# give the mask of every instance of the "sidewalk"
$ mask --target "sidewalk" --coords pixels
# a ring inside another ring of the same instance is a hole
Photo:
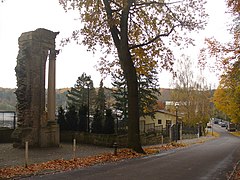
[[[28,164],[30,164],[44,162],[51,160],[60,159],[65,159],[65,160],[73,158],[74,154],[73,155],[72,144],[61,143],[61,144],[59,148],[53,148],[29,149],[29,157]],[[25,151],[26,150],[22,149],[13,148],[11,143],[6,143],[8,144],[0,144],[0,168],[10,166],[25,165]],[[81,144],[77,144],[76,149],[76,157],[86,157],[104,153],[109,153],[107,152],[113,153],[114,149],[105,147],[96,146]],[[190,139],[180,140],[177,142],[190,145],[192,144],[201,143],[207,140],[213,139],[215,137],[209,136],[203,136],[205,137]]]
[[[60,159],[65,159],[65,160],[73,158],[74,155],[73,152],[72,144],[61,143],[59,148],[42,148],[29,149],[29,164],[44,162],[51,160]],[[22,149],[13,148],[11,143],[8,143],[4,144],[0,144],[0,168],[6,167],[8,166],[25,165],[25,151],[26,150]],[[91,156],[107,152],[113,152],[113,148],[102,147],[89,145],[82,144],[78,144],[76,147],[76,157],[84,157]]]

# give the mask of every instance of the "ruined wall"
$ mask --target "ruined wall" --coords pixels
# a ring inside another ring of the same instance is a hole
[[[46,61],[50,53],[55,53],[55,40],[57,33],[44,29],[39,29],[29,32],[23,33],[20,37],[18,41],[19,45],[19,52],[17,58],[17,65],[15,69],[16,73],[17,81],[17,88],[16,92],[17,102],[17,120],[18,118],[17,127],[13,134],[13,137],[15,140],[14,146],[18,147],[23,146],[25,141],[28,141],[30,146],[41,146],[40,133],[41,135],[41,128],[47,126],[46,108],[45,95],[45,77]]]

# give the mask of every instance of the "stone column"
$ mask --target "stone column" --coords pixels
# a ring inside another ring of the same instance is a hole
[[[47,108],[47,120],[50,121],[55,121],[55,115],[56,105],[55,84],[56,64],[56,54],[55,50],[50,50],[49,61],[48,84],[48,91]]]
[[[56,55],[58,52],[58,51],[54,49],[50,49],[49,60],[48,79],[48,87],[47,106],[47,124],[41,128],[41,147],[48,147],[55,146],[59,146],[59,140],[60,142],[59,135],[59,127],[55,118],[56,105],[55,90],[55,81],[56,61]]]

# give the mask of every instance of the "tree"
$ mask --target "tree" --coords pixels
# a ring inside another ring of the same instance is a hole
[[[93,109],[95,109],[95,102],[96,94],[95,89],[93,85],[93,81],[91,80],[91,76],[87,76],[86,73],[83,73],[77,80],[75,85],[70,89],[72,90],[68,91],[67,98],[67,104],[70,106],[76,106],[74,107],[78,110],[83,106],[88,106],[88,98],[89,98],[90,112],[93,112]],[[89,90],[89,94],[88,93]],[[89,97],[87,96],[89,95]]]
[[[194,78],[193,69],[193,64],[190,58],[186,56],[182,55],[182,59],[179,60],[177,65],[176,75],[174,78],[174,82],[175,88],[172,95],[173,100],[180,103],[179,110],[180,112],[184,114],[183,120],[186,124],[193,125],[200,122],[206,123],[209,121],[210,111],[210,95],[211,95],[205,80],[204,78],[198,78],[197,80],[195,76]],[[175,108],[173,111],[175,112]]]
[[[189,57],[182,55],[182,58],[178,60],[177,66],[178,65],[176,72],[176,76],[174,78],[174,84],[175,88],[172,95],[175,102],[180,102],[180,106],[181,110],[185,115],[185,122],[190,124],[193,120],[195,116],[196,106],[195,95],[195,91],[194,89],[195,85],[193,73],[193,65]]]
[[[104,127],[103,130],[104,128],[104,133],[107,134],[114,134],[114,127],[115,123],[114,122],[114,118],[112,114],[112,110],[111,109],[107,109],[106,112]]]
[[[127,92],[126,81],[123,74],[121,70],[119,70],[118,73],[112,73],[112,80],[113,92],[113,96],[115,100],[115,102],[114,107],[117,111],[116,115],[119,120],[121,120],[121,123],[124,125],[126,125],[128,117],[127,106],[128,108]]]
[[[84,106],[81,106],[78,112],[79,122],[79,126],[78,124],[79,130],[80,131],[87,132],[87,115],[88,107],[86,105],[82,105]]]
[[[233,65],[231,69],[230,69],[221,76],[221,80],[219,85],[216,91],[215,91],[213,100],[216,107],[217,108],[229,116],[233,122],[238,123],[240,122],[240,108],[239,110],[240,104],[240,61],[236,61]]]
[[[140,116],[151,116],[153,119],[157,105],[158,96],[160,95],[160,89],[158,83],[157,76],[157,72],[153,70],[152,71],[147,74],[149,75],[143,75],[145,74],[138,75],[139,93],[139,100],[140,104],[139,106]]]
[[[58,107],[63,106],[61,107],[66,107],[67,105],[67,98],[68,88],[63,88],[59,89],[56,89],[56,106]]]
[[[106,107],[106,97],[104,92],[103,81],[102,79],[100,82],[100,86],[97,94],[96,103],[97,109],[99,109],[101,115],[104,116],[104,112]]]
[[[234,13],[239,13],[240,11],[240,4],[239,0],[227,0],[227,4],[230,9],[231,7],[231,11]]]
[[[206,17],[204,6],[205,1],[187,0],[189,1],[176,1],[148,0],[144,1],[136,0],[93,0],[85,1],[59,0],[60,4],[66,9],[74,9],[79,10],[81,19],[83,26],[81,30],[77,30],[73,32],[73,39],[79,41],[79,34],[84,35],[82,42],[91,50],[96,50],[96,46],[100,45],[106,54],[117,54],[118,60],[120,64],[127,82],[128,100],[128,141],[129,147],[138,152],[144,152],[141,146],[139,131],[139,106],[137,74],[135,65],[140,62],[141,66],[141,71],[147,74],[149,70],[155,68],[158,61],[160,66],[166,69],[170,69],[173,62],[173,54],[170,48],[172,42],[179,46],[181,42],[192,43],[192,39],[188,38],[186,33],[183,32],[184,29],[189,31],[201,29],[205,26],[204,18]],[[169,47],[162,37],[168,37]],[[69,42],[69,38],[64,42]],[[111,48],[115,46],[116,49]]]
[[[139,98],[139,110],[140,116],[144,116],[148,115],[154,117],[155,112],[157,104],[158,96],[160,94],[157,77],[157,72],[153,70],[151,71],[153,72],[149,72],[147,76],[143,74],[138,75],[138,82],[139,88],[138,86]],[[126,121],[127,119],[127,108],[128,104],[127,97],[127,84],[123,74],[121,70],[120,70],[116,73],[112,74],[112,78],[113,82],[112,84],[114,88],[113,93],[113,95],[116,101],[115,106],[115,108],[121,112],[121,116],[118,118],[123,119],[124,116]]]
[[[212,97],[211,93],[211,89],[209,89],[209,87],[207,83],[205,78],[203,77],[201,77],[196,80],[197,82],[195,83],[196,97],[195,99],[196,103],[197,110],[196,113],[196,118],[197,123],[201,122],[205,124],[207,124],[208,123],[213,111],[212,109],[211,102],[210,102]]]
[[[57,120],[61,130],[63,130],[67,129],[67,124],[65,118],[65,113],[63,108],[62,107],[61,105],[59,108],[58,106],[58,114],[57,119],[59,120]]]
[[[97,109],[96,108],[95,113],[93,118],[92,127],[92,131],[90,132],[98,134],[102,133],[103,126],[102,125],[103,118],[100,111]]]
[[[213,100],[216,107],[220,110],[226,114],[235,122],[240,122],[240,114],[239,110],[240,102],[240,89],[239,85],[240,81],[239,76],[240,78],[240,70],[239,72],[240,64],[240,46],[239,42],[240,38],[240,26],[239,28],[240,16],[239,14],[240,10],[240,4],[238,0],[227,0],[228,7],[234,18],[232,24],[232,28],[230,28],[229,33],[233,35],[233,40],[227,43],[221,43],[214,38],[207,38],[205,42],[206,47],[201,50],[201,55],[199,61],[202,66],[205,67],[207,63],[208,55],[216,58],[215,66],[217,70],[221,72],[220,81],[219,85],[216,91],[215,91]]]
[[[68,130],[72,130],[76,131],[77,130],[78,120],[77,112],[75,106],[71,105],[67,107],[67,111],[65,115],[67,124],[68,124]]]

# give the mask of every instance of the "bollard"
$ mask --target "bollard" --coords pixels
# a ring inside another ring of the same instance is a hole
[[[214,135],[213,132],[213,123],[212,121],[212,127],[211,129],[212,133],[212,137]]]
[[[117,150],[118,146],[117,142],[114,142],[113,146],[114,150],[114,155],[117,156]]]
[[[76,154],[76,139],[73,139],[73,157],[75,160]]]
[[[28,166],[28,141],[26,141],[25,144],[25,168],[29,167]]]
[[[161,143],[163,147],[163,135],[161,135]]]

